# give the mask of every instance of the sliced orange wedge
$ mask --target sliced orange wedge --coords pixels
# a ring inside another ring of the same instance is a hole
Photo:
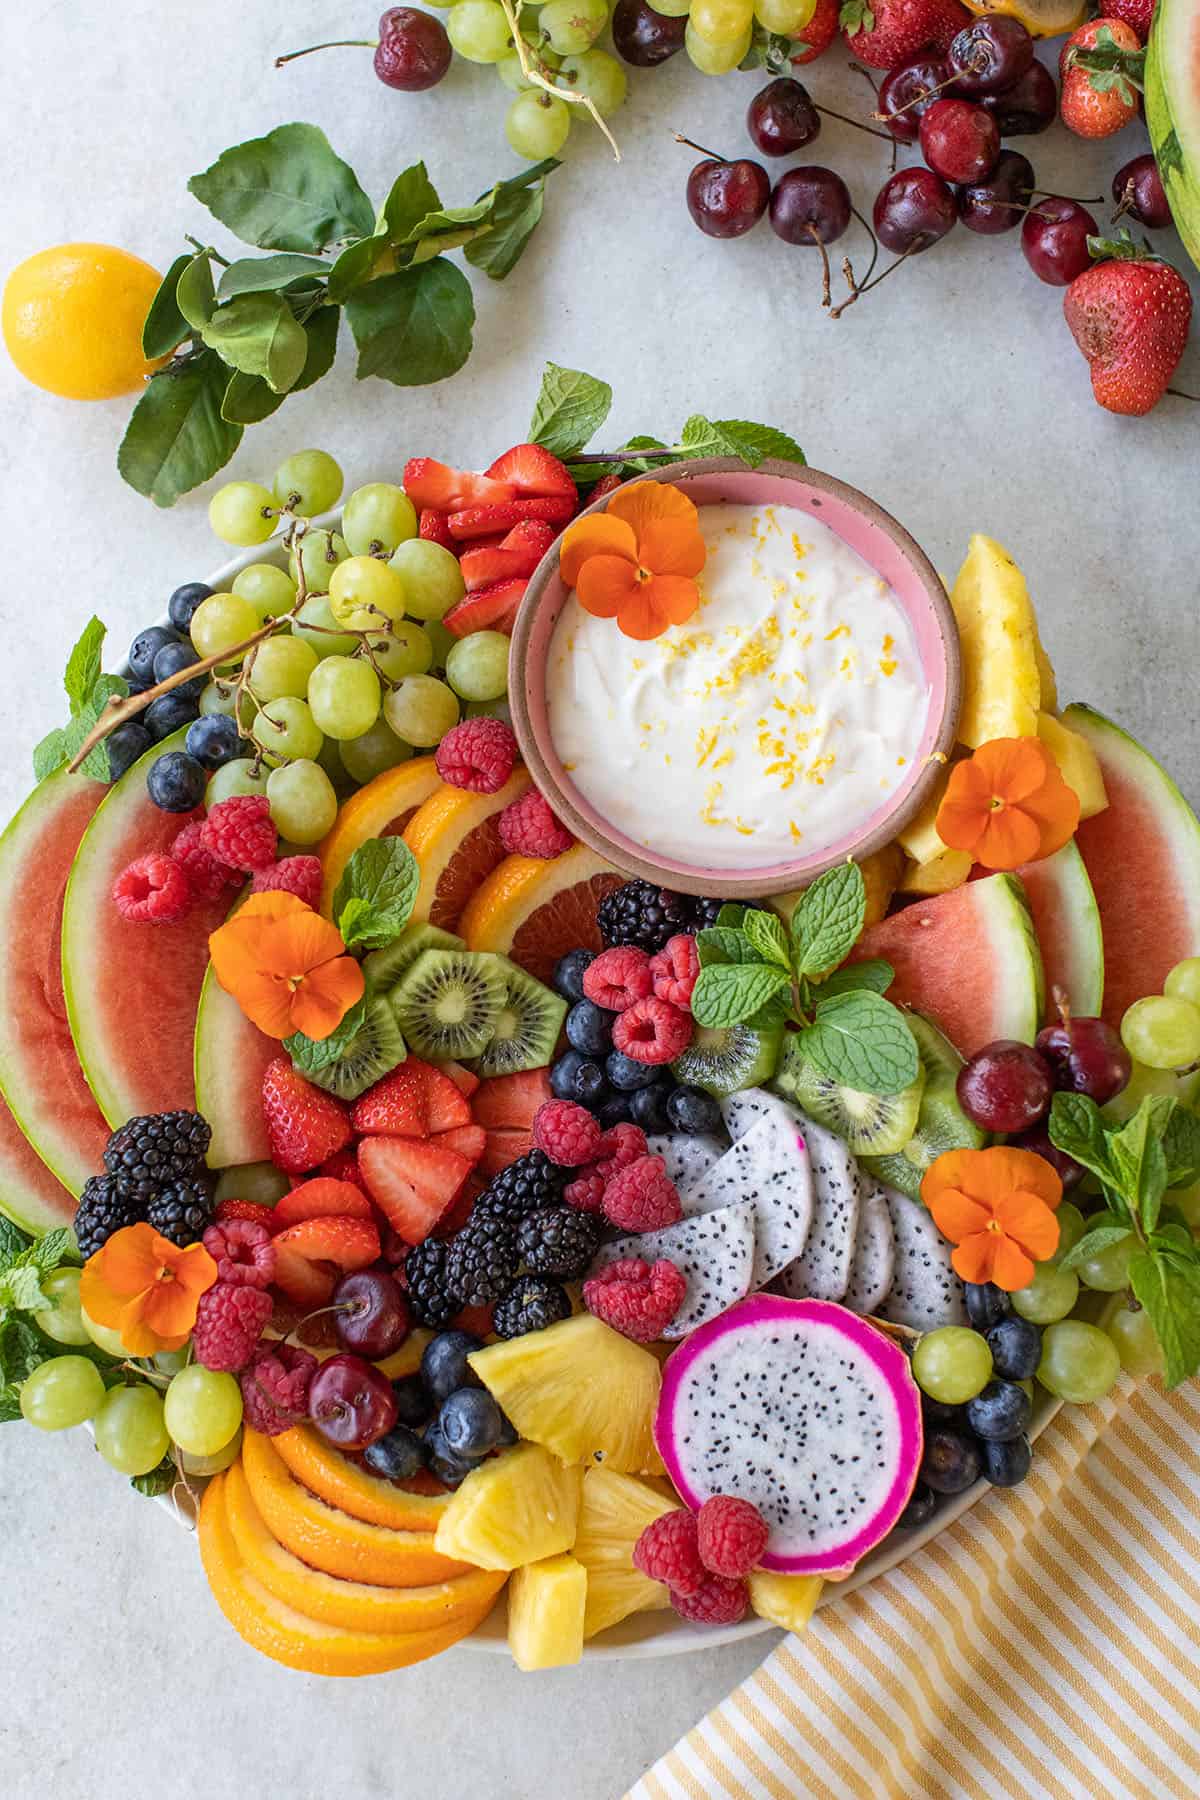
[[[976,14],[997,12],[1017,18],[1034,37],[1053,37],[1071,33],[1082,25],[1088,17],[1088,7],[1079,0],[965,0],[965,4]]]
[[[596,925],[596,908],[605,894],[623,883],[625,877],[586,845],[578,844],[563,855],[549,860],[518,856],[507,857],[481,885],[462,913],[457,929],[471,950],[504,953],[541,981],[549,982],[555,963],[567,950],[578,947],[600,950],[603,946]]]
[[[322,911],[330,917],[333,895],[351,855],[364,843],[378,837],[401,835],[417,810],[442,783],[432,755],[415,758],[379,775],[341,805],[335,825],[317,849],[324,869]]]
[[[420,864],[421,882],[412,913],[413,918],[454,932],[464,907],[481,883],[506,856],[499,837],[499,817],[505,807],[528,789],[532,780],[523,767],[518,766],[503,787],[493,794],[477,794],[447,784],[435,791],[413,816],[402,835]]]
[[[402,1488],[373,1474],[335,1449],[312,1426],[300,1425],[270,1440],[273,1448],[295,1480],[328,1505],[362,1521],[398,1532],[434,1533],[451,1496],[422,1472],[423,1478],[418,1485]]]

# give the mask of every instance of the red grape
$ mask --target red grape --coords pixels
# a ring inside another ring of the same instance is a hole
[[[986,1131],[1008,1134],[1029,1130],[1045,1116],[1053,1099],[1054,1083],[1049,1063],[1035,1048],[1014,1040],[999,1040],[978,1051],[959,1072],[955,1091],[960,1105],[972,1121]]]
[[[1093,1017],[1065,1017],[1057,1023],[1043,1028],[1036,1038],[1036,1048],[1049,1063],[1057,1090],[1084,1094],[1100,1105],[1104,1105],[1126,1087],[1132,1074],[1132,1060],[1118,1033],[1102,1019]]]

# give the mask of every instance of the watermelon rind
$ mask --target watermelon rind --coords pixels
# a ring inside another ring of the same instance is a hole
[[[280,1054],[279,1045],[263,1035],[245,1016],[236,1000],[220,986],[210,963],[201,992],[196,1021],[194,1056],[196,1105],[213,1130],[207,1161],[212,1168],[219,1169],[270,1160],[270,1146],[260,1104],[261,1076],[268,1060]]]
[[[1084,860],[1073,840],[1051,856],[1020,871],[1041,949],[1046,984],[1045,1015],[1048,1022],[1058,1016],[1053,987],[1062,989],[1072,1013],[1078,1017],[1097,1017],[1102,1010],[1104,986],[1104,942],[1100,913]]]
[[[1193,0],[1158,0],[1148,46],[1144,77],[1146,119],[1162,183],[1178,232],[1193,262],[1200,266],[1200,11]]]
[[[1032,1044],[1042,1021],[1045,1002],[1044,972],[1038,941],[1023,884],[1014,874],[998,874],[971,885],[979,891],[979,898],[990,926],[990,948],[998,960],[997,985],[1001,996],[993,1036],[1005,1036]]]

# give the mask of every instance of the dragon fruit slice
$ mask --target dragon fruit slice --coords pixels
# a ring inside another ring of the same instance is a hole
[[[660,1258],[668,1258],[684,1276],[687,1284],[683,1303],[662,1336],[670,1340],[681,1339],[743,1298],[749,1291],[753,1269],[755,1242],[755,1206],[749,1200],[681,1221],[660,1231],[626,1236],[602,1246],[592,1264],[594,1269],[623,1258],[640,1257],[651,1263]]]
[[[648,1152],[663,1157],[668,1178],[673,1182],[682,1200],[690,1188],[696,1185],[708,1171],[725,1153],[727,1147],[717,1137],[703,1134],[694,1136],[662,1134],[648,1138]]]
[[[757,1291],[795,1261],[804,1251],[814,1212],[813,1180],[805,1140],[794,1122],[772,1114],[763,1116],[707,1172],[703,1179],[680,1195],[685,1214],[694,1216],[742,1201],[751,1201],[755,1209],[755,1250],[750,1289]]]
[[[851,1278],[864,1186],[856,1160],[843,1141],[795,1109],[794,1114],[806,1138],[813,1175],[815,1200],[813,1221],[803,1255],[780,1276],[779,1291],[794,1299],[808,1297],[833,1301],[845,1297]]]
[[[771,1530],[761,1566],[784,1574],[845,1574],[887,1534],[904,1508],[916,1480],[923,1444],[919,1395],[905,1354],[880,1331],[837,1304],[759,1294],[696,1330],[665,1364],[653,1435],[670,1477],[685,1504],[694,1510],[715,1494],[739,1494],[759,1508]]]
[[[794,1125],[799,1117],[797,1111],[786,1101],[760,1087],[739,1090],[719,1101],[725,1124],[731,1138],[736,1141],[745,1135],[761,1119],[769,1117]]]
[[[890,1187],[883,1186],[895,1240],[895,1270],[891,1291],[878,1310],[881,1317],[921,1332],[948,1325],[966,1325],[967,1319],[963,1286],[951,1265],[952,1248],[941,1235],[925,1206]]]
[[[885,1194],[877,1184],[867,1190],[860,1211],[851,1278],[843,1303],[854,1313],[864,1316],[875,1314],[890,1292],[894,1277],[896,1256],[894,1235]]]

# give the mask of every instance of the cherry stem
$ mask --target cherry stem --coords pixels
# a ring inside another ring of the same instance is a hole
[[[822,267],[822,295],[821,304],[823,308],[829,308],[831,304],[831,277],[829,261],[825,243],[814,223],[809,222],[807,229],[820,254]]]
[[[954,85],[966,70],[961,70],[953,74],[944,81],[931,89],[927,89],[915,95],[907,102],[885,115],[877,111],[873,116],[882,121],[901,116],[916,105],[925,104],[946,88]],[[965,66],[982,72],[986,66],[986,55],[978,55]]]
[[[731,160],[725,156],[697,143],[684,135],[677,133],[673,133],[674,141],[692,149],[698,153],[713,160],[723,163],[727,163]]]
[[[1178,389],[1174,387],[1168,387],[1165,391],[1172,396],[1183,398],[1194,403],[1200,403],[1200,395],[1193,395],[1183,390]]]
[[[928,247],[926,241],[928,234],[920,234],[905,251],[877,277],[855,287],[850,296],[829,314],[831,318],[839,318],[844,310],[859,298],[878,286],[913,254]]]
[[[1065,195],[1048,190],[1041,190],[1035,189],[1031,192],[1036,199],[1041,197],[1063,199],[1075,204],[1086,206],[1103,204],[1104,196],[1088,197],[1081,197]]]
[[[275,60],[274,66],[278,68],[297,59],[327,48],[344,47],[363,47],[378,48],[379,40],[331,40],[294,52],[278,56]]]
[[[872,243],[872,255],[864,284],[861,288],[855,277],[850,257],[844,257],[842,263],[842,273],[850,290],[848,298],[829,313],[831,318],[839,318],[842,312],[857,299],[858,295],[870,281],[878,259],[879,251],[878,239],[871,226],[860,212],[851,204],[851,213],[867,233]]]
[[[837,120],[863,132],[881,139],[891,144],[896,143],[891,133],[884,131],[879,131],[857,120],[850,116],[813,102],[815,110],[819,113]],[[881,116],[875,113],[875,117]]]

